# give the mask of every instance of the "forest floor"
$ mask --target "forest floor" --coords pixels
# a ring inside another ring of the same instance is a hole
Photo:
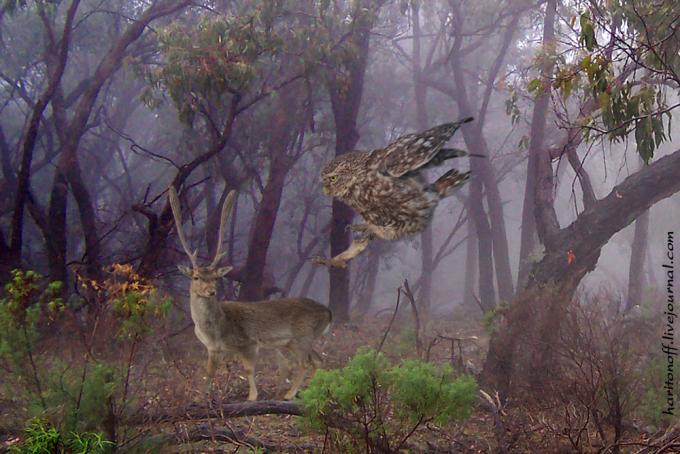
[[[299,417],[290,415],[264,415],[238,418],[213,418],[208,421],[181,421],[146,426],[149,433],[174,434],[176,443],[171,450],[166,446],[163,452],[256,452],[252,447],[259,445],[269,452],[334,452],[323,433],[311,433],[302,427]],[[202,373],[205,359],[203,348],[189,329],[164,347],[166,355],[155,381],[156,402],[149,405],[149,411],[156,405],[172,405],[174,413],[180,415],[183,408],[193,405],[218,409],[224,404],[244,401],[249,389],[240,365],[232,360],[218,375],[212,388],[208,387]],[[336,325],[317,347],[324,359],[324,368],[342,368],[361,346],[377,348],[389,326],[389,332],[382,350],[394,362],[407,358],[417,358],[414,323],[409,311],[404,311],[390,327],[391,313],[383,313],[382,317],[364,318],[358,325]],[[562,410],[528,397],[521,402],[510,401],[506,404],[502,418],[502,442],[510,453],[574,452],[564,431]],[[480,372],[487,349],[488,335],[480,321],[439,318],[425,325],[420,336],[422,348],[421,357],[428,356],[434,363],[451,363],[455,369],[475,373]],[[499,441],[492,412],[480,402],[466,421],[441,427],[431,424],[421,426],[409,440],[407,452],[450,453],[485,453],[498,452]],[[262,359],[257,374],[259,400],[277,400],[286,392],[268,355]],[[649,438],[642,434],[630,433],[627,441],[644,443]],[[602,452],[603,446],[594,445],[588,452]],[[460,345],[451,343],[452,338],[463,339]],[[586,430],[581,436],[589,436]]]
[[[146,427],[151,432],[175,433],[180,442],[184,433],[186,438],[208,438],[210,431],[223,442],[201,441],[177,446],[175,452],[234,452],[240,445],[244,452],[248,452],[250,440],[272,449],[279,447],[281,452],[323,452],[326,434],[309,432],[303,428],[297,415],[264,415],[239,418],[213,419],[209,424],[202,420],[198,435],[193,428],[199,421],[179,421]],[[194,405],[219,407],[224,404],[244,401],[248,392],[248,386],[241,367],[236,361],[227,359],[228,366],[218,373],[212,388],[208,386],[203,374],[205,351],[191,333],[191,329],[172,340],[164,349],[167,356],[161,360],[165,363],[157,378],[157,404],[172,406],[177,414]],[[457,326],[452,320],[439,320],[427,324],[423,329],[428,335],[421,334],[422,356],[429,349],[429,360],[438,363],[452,363],[458,370],[463,363],[470,371],[477,371],[481,366],[486,348],[487,337],[481,325],[461,324]],[[409,449],[421,452],[460,452],[469,453],[492,452],[494,445],[483,440],[493,438],[493,417],[480,408],[465,423],[439,427],[432,425],[423,426],[409,439]],[[360,324],[337,325],[316,345],[324,360],[323,368],[338,368],[344,366],[361,346],[377,348],[390,324],[391,313],[384,313],[381,317],[363,318]],[[394,362],[407,358],[417,358],[415,330],[410,315],[405,311],[390,328],[382,352]],[[265,354],[259,365],[256,378],[259,392],[258,400],[278,400],[285,393],[287,385],[280,382],[272,355]],[[235,440],[231,443],[224,441],[225,428]],[[460,349],[457,342],[452,352],[451,341],[462,338]],[[155,412],[152,403],[147,410]],[[326,447],[325,452],[333,452]],[[182,349],[174,347],[184,345]]]
[[[138,363],[130,369],[128,409],[121,413],[127,413],[127,423],[120,424],[118,436],[123,452],[333,452],[325,433],[315,433],[303,428],[300,417],[290,414],[233,417],[220,413],[226,406],[245,401],[249,389],[240,364],[228,357],[211,386],[204,376],[206,353],[188,323],[185,328],[170,335],[161,333],[138,354]],[[480,400],[469,419],[442,427],[431,424],[422,425],[409,439],[406,452],[477,453],[497,452],[501,442],[509,453],[574,452],[568,438],[574,434],[564,430],[569,414],[528,394],[522,401],[508,401],[499,420]],[[322,354],[325,369],[343,367],[361,346],[377,348],[388,331],[382,350],[393,362],[407,358],[418,358],[415,326],[410,311],[404,310],[391,325],[391,311],[378,317],[364,318],[356,325],[336,325],[315,347]],[[477,373],[481,370],[488,343],[488,335],[481,322],[454,318],[439,318],[423,325],[420,336],[420,357],[436,363],[450,363],[456,370]],[[264,354],[257,369],[258,400],[283,405],[280,400],[286,389],[277,374],[272,355]],[[644,444],[649,437],[630,429],[625,438],[627,442]],[[48,348],[63,355],[69,346],[53,342]],[[18,438],[5,430],[0,446]],[[603,446],[592,443],[592,448],[581,452],[603,452]],[[9,412],[0,418],[0,429],[11,419]],[[201,412],[211,412],[210,418],[200,417]],[[502,421],[500,430],[496,430],[495,421]],[[589,437],[587,429],[577,436]]]

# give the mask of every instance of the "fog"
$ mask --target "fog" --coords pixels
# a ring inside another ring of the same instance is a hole
[[[488,358],[505,358],[519,371],[521,362],[544,354],[530,349],[524,359],[512,355],[523,341],[504,342],[524,331],[517,320],[533,319],[526,332],[559,332],[559,322],[549,322],[577,306],[600,305],[610,318],[627,316],[634,307],[653,318],[667,291],[668,234],[677,230],[680,208],[680,164],[677,138],[678,40],[675,2],[659,2],[657,11],[636,0],[616,2],[584,1],[387,1],[245,0],[185,1],[3,1],[0,16],[0,280],[5,286],[13,269],[34,270],[47,280],[66,283],[59,293],[70,308],[88,307],[84,282],[105,280],[116,263],[131,267],[137,276],[172,297],[173,328],[189,324],[189,281],[176,268],[190,262],[175,230],[179,220],[200,264],[211,263],[219,241],[225,254],[220,263],[232,267],[218,287],[219,298],[235,302],[308,297],[330,308],[337,325],[382,331],[384,320],[375,314],[391,313],[406,281],[423,318],[481,330],[480,319],[503,313],[503,327],[489,335]],[[347,227],[364,221],[356,209],[322,193],[321,170],[334,159],[354,150],[371,151],[387,147],[400,137],[471,116],[475,121],[463,125],[445,146],[483,155],[451,159],[423,173],[430,183],[452,168],[470,172],[470,180],[438,203],[427,229],[393,241],[376,239],[343,269],[317,263],[346,249],[356,237]],[[236,191],[234,206],[219,239],[220,209],[230,191]],[[174,217],[167,195],[172,185],[178,190],[183,219]],[[484,377],[500,377],[502,361],[485,360]],[[509,378],[493,381],[502,394],[510,385]]]

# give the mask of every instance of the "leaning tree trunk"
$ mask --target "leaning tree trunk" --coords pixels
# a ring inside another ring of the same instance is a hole
[[[561,316],[582,278],[596,266],[601,250],[616,233],[630,224],[657,202],[680,191],[680,149],[624,179],[607,195],[582,212],[572,224],[554,232],[544,257],[534,268],[527,289],[518,296],[505,315],[505,321],[492,338],[482,375],[484,383],[507,395],[514,372],[523,368],[535,371],[541,369],[550,370],[550,365],[545,363],[545,350],[552,346],[559,332]],[[538,348],[532,343],[522,343],[530,335],[543,346]],[[520,343],[523,347],[521,359],[518,355]]]

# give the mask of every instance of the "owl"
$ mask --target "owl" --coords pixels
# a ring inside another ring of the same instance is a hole
[[[348,261],[360,254],[375,237],[393,241],[420,232],[429,224],[435,208],[441,199],[445,198],[469,179],[470,172],[460,172],[455,169],[449,170],[431,184],[427,182],[423,174],[424,170],[438,166],[448,159],[465,156],[480,156],[453,148],[444,148],[444,145],[461,125],[473,119],[466,118],[461,121],[439,125],[421,133],[404,135],[385,148],[368,151],[353,151],[339,156],[325,166],[321,173],[322,191],[327,195],[337,198],[354,209],[363,217],[364,223],[351,225],[350,229],[357,233],[351,245],[347,250],[328,260],[317,257],[315,261],[329,266],[344,267]]]

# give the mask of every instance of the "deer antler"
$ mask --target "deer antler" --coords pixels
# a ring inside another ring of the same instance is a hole
[[[176,229],[181,243],[186,253],[189,257],[193,268],[198,268],[198,263],[197,259],[198,255],[198,250],[191,251],[184,235],[182,228],[182,219],[180,202],[176,190],[174,186],[170,186],[168,193],[169,193],[169,200],[173,215],[174,216]]]
[[[218,229],[217,245],[216,249],[215,256],[210,266],[216,266],[219,262],[226,252],[221,252],[221,248],[224,231],[229,214],[234,203],[236,193],[233,189],[232,191],[230,191],[225,200],[222,207],[219,230]]]

